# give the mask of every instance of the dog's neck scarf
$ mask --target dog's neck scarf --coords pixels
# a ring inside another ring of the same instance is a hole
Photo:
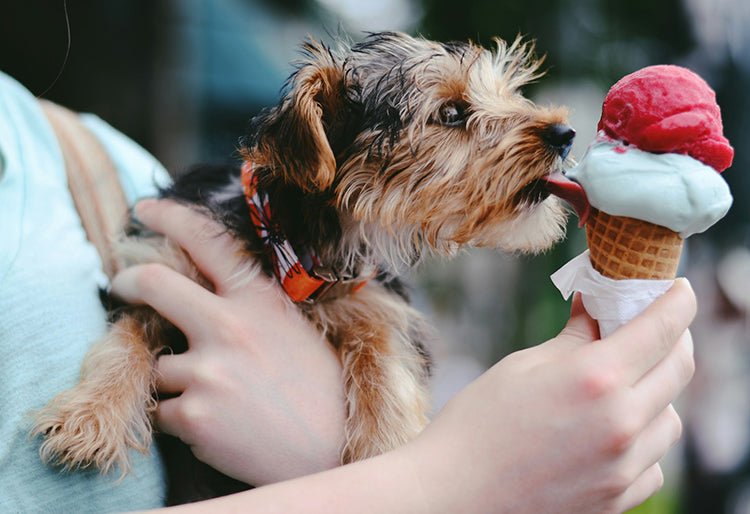
[[[241,178],[245,199],[249,209],[251,220],[258,236],[262,241],[270,257],[275,274],[287,295],[296,303],[303,302],[310,303],[320,299],[330,291],[333,286],[339,283],[346,286],[344,293],[355,292],[365,285],[368,279],[342,280],[330,270],[324,267],[312,249],[305,248],[298,255],[278,224],[274,222],[268,194],[258,187],[258,179],[252,162],[247,161],[242,165]]]

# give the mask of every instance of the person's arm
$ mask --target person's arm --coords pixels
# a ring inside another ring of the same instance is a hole
[[[643,314],[611,336],[599,342],[596,325],[576,298],[568,325],[557,338],[505,358],[452,399],[420,436],[400,449],[366,461],[204,503],[178,507],[177,511],[248,512],[512,512],[516,513],[565,512],[586,513],[621,512],[640,503],[661,487],[663,478],[658,462],[680,435],[681,423],[671,404],[693,374],[692,342],[687,328],[695,313],[695,299],[687,282],[679,279],[674,287]],[[240,307],[252,297],[223,297],[222,272],[233,268],[212,260],[210,239],[203,237],[183,238],[181,225],[191,227],[195,234],[216,233],[214,224],[185,208],[165,201],[138,210],[141,221],[182,243],[217,286],[218,298],[169,270],[139,267],[119,275],[114,288],[126,300],[150,304],[186,330],[191,343],[199,340],[207,357],[215,346],[249,337],[257,351],[233,357],[228,351],[223,359],[260,361],[268,371],[283,368],[288,355],[265,354],[271,334],[258,329],[269,319],[297,318],[281,302],[257,317]],[[176,406],[172,413],[161,409],[157,420],[190,443],[201,458],[219,469],[251,470],[259,465],[247,451],[256,435],[243,422],[252,418],[242,401],[261,402],[264,389],[241,391],[229,409],[223,397],[233,386],[214,373],[197,373],[198,359],[182,368],[181,397],[169,401],[187,403],[192,387],[222,382],[227,388],[204,387],[205,394],[195,394],[190,408]],[[298,447],[282,438],[266,442],[279,447],[254,450],[271,454],[312,450]],[[214,413],[202,417],[208,423],[190,424],[191,418],[174,414],[182,410]],[[270,458],[260,475],[279,477],[278,462]],[[275,417],[258,422],[257,430],[274,431]],[[206,333],[191,333],[195,318],[205,324]],[[150,285],[154,272],[167,281],[158,288]],[[276,337],[284,337],[289,324],[280,323]],[[327,390],[340,402],[340,385]],[[290,340],[310,329],[292,330]],[[236,328],[226,333],[219,328],[228,324]],[[273,413],[275,397],[265,408]],[[167,370],[164,377],[181,375]],[[211,316],[213,304],[218,320]],[[229,303],[239,310],[226,310]]]

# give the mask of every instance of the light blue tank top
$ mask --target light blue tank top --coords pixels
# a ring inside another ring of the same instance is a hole
[[[117,473],[104,477],[93,471],[62,472],[41,463],[38,454],[39,440],[28,439],[29,411],[41,407],[58,392],[76,383],[81,362],[89,346],[102,336],[106,328],[104,311],[99,302],[98,287],[103,278],[98,252],[87,240],[67,187],[64,163],[56,140],[35,98],[23,86],[0,72],[0,513],[99,513],[157,507],[162,505],[165,491],[162,463],[155,447],[148,456],[133,452],[133,471],[120,483]],[[98,136],[116,165],[128,202],[156,193],[155,183],[164,184],[169,179],[161,165],[144,150],[95,116],[87,115],[82,117],[87,126]]]

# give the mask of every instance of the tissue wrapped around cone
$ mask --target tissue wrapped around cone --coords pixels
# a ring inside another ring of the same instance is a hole
[[[592,266],[601,274],[613,279],[675,279],[684,240],[675,232],[667,228],[644,221],[626,217],[609,215],[592,207],[586,226],[588,244]]]

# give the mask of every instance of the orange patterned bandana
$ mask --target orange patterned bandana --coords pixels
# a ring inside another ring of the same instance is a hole
[[[269,255],[277,278],[290,299],[296,303],[303,302],[311,302],[321,298],[332,286],[341,281],[331,272],[325,269],[314,252],[306,248],[298,255],[278,224],[274,222],[268,194],[260,189],[252,162],[247,161],[242,166],[241,177],[244,194],[252,222]],[[363,287],[367,280],[359,280],[351,284],[350,293]]]

